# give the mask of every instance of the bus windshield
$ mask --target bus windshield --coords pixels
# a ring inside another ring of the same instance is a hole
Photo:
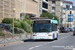
[[[33,24],[33,32],[52,32],[52,24],[48,23],[50,24],[44,24],[46,23],[42,24],[44,23],[40,24]]]

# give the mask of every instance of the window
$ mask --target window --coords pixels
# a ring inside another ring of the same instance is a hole
[[[51,13],[54,15],[55,17],[55,13]]]
[[[55,7],[52,7],[52,10],[55,10]]]
[[[42,5],[43,3],[42,7],[48,9],[48,4],[47,4],[43,2]]]
[[[46,0],[47,2],[49,1],[47,0]]]
[[[39,1],[35,0],[31,0],[37,3]]]
[[[55,1],[52,1],[52,3],[55,3]]]
[[[70,14],[72,14],[72,11],[70,11]]]
[[[55,1],[52,1],[52,5],[56,6],[55,5]]]

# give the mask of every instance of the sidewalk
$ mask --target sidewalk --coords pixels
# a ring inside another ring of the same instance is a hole
[[[8,43],[2,44],[0,44],[0,49],[2,47],[14,45],[24,43],[24,41],[17,41],[15,42]]]

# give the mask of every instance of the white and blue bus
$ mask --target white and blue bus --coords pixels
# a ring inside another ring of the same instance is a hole
[[[57,20],[47,19],[35,19],[37,20],[33,20],[33,24],[32,25],[33,29],[33,33],[32,36],[33,34],[33,39],[36,40],[42,40],[45,39],[43,40],[49,39],[47,40],[52,40],[56,39],[57,41],[58,37],[58,33],[59,35],[58,28],[58,21]]]

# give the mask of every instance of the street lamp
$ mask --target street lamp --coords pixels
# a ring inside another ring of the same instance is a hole
[[[13,42],[14,40],[14,21],[15,13],[16,9],[14,8],[12,9],[13,13]]]

